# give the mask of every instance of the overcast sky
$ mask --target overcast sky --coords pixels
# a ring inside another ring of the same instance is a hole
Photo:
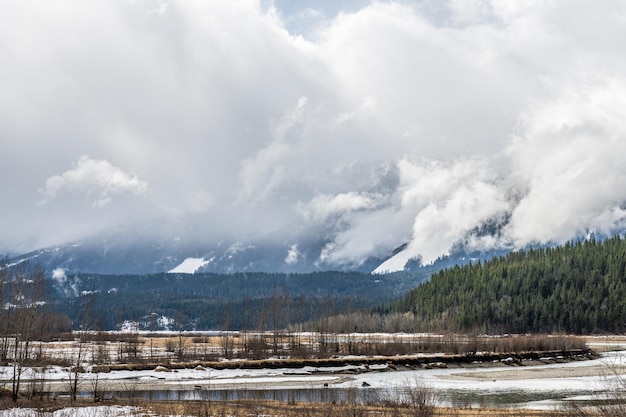
[[[190,0],[0,1],[0,177],[3,183],[0,210],[0,253],[15,253],[72,241],[130,224],[163,225],[173,236],[200,225],[205,237],[229,236],[245,239],[279,236],[296,244],[305,236],[318,233],[329,242],[320,257],[338,262],[357,263],[369,255],[382,255],[408,241],[407,255],[431,261],[460,241],[481,248],[565,241],[593,230],[608,233],[624,228],[626,220],[626,5],[623,0],[511,1],[507,0],[393,1]],[[499,236],[489,238],[473,232],[490,221],[504,225]]]

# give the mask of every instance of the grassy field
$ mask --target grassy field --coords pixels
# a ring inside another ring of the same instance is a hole
[[[523,352],[541,356],[559,349],[583,349],[591,346],[598,350],[618,350],[626,341],[623,337],[593,337],[586,338],[558,335],[485,336],[384,334],[350,334],[326,335],[326,342],[335,347],[333,356],[318,357],[319,334],[299,334],[297,340],[306,354],[300,357],[268,357],[258,360],[247,356],[246,344],[263,337],[267,356],[271,355],[272,333],[244,335],[232,332],[221,335],[181,334],[127,335],[111,333],[105,334],[74,335],[63,340],[37,344],[38,357],[45,362],[58,362],[68,369],[77,362],[78,351],[82,350],[81,360],[98,368],[118,369],[122,371],[153,370],[156,364],[163,364],[172,369],[172,375],[177,375],[175,369],[193,369],[200,361],[217,369],[248,366],[252,369],[273,367],[334,366],[356,359],[359,363],[376,363],[382,361],[395,370],[396,362],[444,360],[459,361],[466,357],[474,362],[474,355],[484,355],[487,360],[481,367],[500,366],[502,370],[490,373],[489,379],[497,378],[502,381],[520,379],[524,371],[537,379],[539,372],[517,367],[505,366],[497,355],[508,355],[511,351],[521,358]],[[97,402],[81,399],[70,403],[61,397],[55,401],[49,398],[28,399],[26,394],[16,403],[12,402],[9,395],[0,395],[0,417],[47,416],[83,416],[79,414],[39,414],[36,410],[64,410],[68,407],[82,406],[88,417],[118,417],[111,407],[124,405],[126,416],[182,416],[197,417],[282,416],[336,417],[463,416],[582,416],[571,411],[440,407],[434,391],[416,389],[407,397],[383,398],[363,404],[357,401],[343,400],[320,403],[273,402],[259,399],[224,402],[218,400],[204,401],[157,401],[108,399]],[[394,356],[346,356],[350,349],[381,352],[394,351]],[[84,374],[76,373],[81,389],[91,389],[91,371]],[[287,353],[295,336],[278,336],[281,353]],[[564,370],[547,368],[541,372],[552,372],[549,377],[554,378],[572,376],[553,374]],[[106,384],[115,384],[116,380],[107,381],[103,376],[97,389],[106,391]],[[33,410],[33,414],[19,414],[11,409],[16,406],[23,410]],[[225,360],[224,349],[230,352],[235,360]],[[131,379],[121,384],[138,384],[144,380]],[[466,374],[467,379],[480,379],[481,375]],[[425,354],[426,356],[404,356],[407,352]],[[24,379],[24,391],[29,389],[28,381]],[[162,378],[154,378],[153,384],[159,384]],[[65,390],[68,382],[58,382]],[[195,389],[194,384],[179,385]]]
[[[287,403],[264,401],[211,402],[203,401],[167,402],[141,401],[121,402],[108,401],[95,407],[93,403],[79,401],[73,404],[71,409],[65,407],[57,401],[30,401],[21,403],[19,409],[15,409],[12,402],[0,399],[0,417],[53,416],[121,417],[172,417],[176,416],[195,417],[403,417],[476,417],[480,416],[495,417],[521,417],[525,416],[558,417],[569,417],[573,415],[566,411],[512,409],[458,408],[435,407],[431,405],[388,404],[373,406],[353,404],[306,403]]]

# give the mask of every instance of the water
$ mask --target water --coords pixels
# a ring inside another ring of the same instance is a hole
[[[316,375],[293,375],[293,370],[227,370],[204,373],[188,370],[157,378],[167,380],[157,390],[142,390],[140,385],[135,386],[129,385],[131,389],[104,393],[103,398],[112,398],[182,401],[191,400],[221,401],[226,400],[272,400],[284,402],[321,402],[379,404],[387,402],[398,402],[404,390],[428,387],[434,394],[436,403],[443,406],[472,407],[490,407],[555,409],[569,401],[579,401],[584,397],[596,402],[606,392],[615,392],[615,382],[620,389],[626,386],[620,376],[617,381],[608,371],[624,364],[622,354],[606,353],[602,360],[574,362],[558,365],[540,365],[522,368],[494,367],[465,369],[459,368],[420,370],[406,370],[351,374],[345,378],[328,369],[323,379]],[[150,371],[134,373],[133,378],[156,378]],[[571,372],[573,368],[582,368],[593,367],[591,372]],[[551,368],[561,372],[545,375],[541,374]],[[93,397],[93,392],[85,392],[81,395],[88,398]],[[323,381],[330,381],[330,387],[322,387]],[[127,374],[122,373],[117,377],[130,378]],[[218,379],[219,383],[212,385],[211,379]]]
[[[105,392],[101,398],[133,399],[167,401],[225,401],[248,400],[270,400],[290,403],[297,402],[310,402],[356,404],[377,404],[399,400],[403,397],[401,391],[391,388],[301,388],[277,389],[205,389],[199,387],[193,390],[137,390]],[[460,407],[521,408],[556,408],[571,396],[593,395],[595,392],[576,392],[556,390],[552,391],[530,392],[523,390],[514,391],[482,392],[474,390],[446,390],[434,393],[434,400],[438,405]],[[89,398],[93,397],[93,392],[80,392],[79,396]]]

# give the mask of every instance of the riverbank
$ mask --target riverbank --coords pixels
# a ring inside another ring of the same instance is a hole
[[[276,369],[281,368],[292,369],[308,367],[318,367],[363,366],[367,369],[371,366],[384,365],[392,368],[407,367],[416,369],[438,367],[480,365],[486,366],[493,365],[530,365],[544,363],[562,363],[575,360],[585,360],[598,358],[598,354],[592,349],[572,349],[566,350],[532,351],[528,352],[502,353],[483,352],[462,354],[427,354],[365,357],[361,356],[347,356],[319,359],[279,359],[211,361],[175,362],[162,362],[115,364],[93,367],[93,372],[104,373],[114,371],[142,371],[160,368],[164,371],[199,368],[210,368],[215,370],[238,369]]]
[[[418,410],[402,406],[370,406],[346,404],[295,403],[287,404],[269,401],[239,402],[194,402],[178,403],[153,401],[148,403],[126,402],[109,403],[95,406],[91,403],[78,401],[69,406],[65,407],[54,401],[37,402],[18,408],[11,407],[10,403],[0,401],[0,417],[68,417],[92,417],[96,416],[117,417],[138,417],[148,415],[153,417],[190,416],[212,416],[249,417],[254,416],[277,417],[326,417],[330,415],[334,417],[394,417],[400,415],[413,416],[426,415],[434,417],[522,417],[548,417],[567,416],[567,414],[553,411],[538,410],[496,409],[483,408],[479,409],[434,407],[420,415]]]
[[[568,360],[560,355],[540,356],[540,360],[512,361],[503,358],[497,361],[453,363],[438,367],[389,366],[385,364],[356,364],[331,367],[316,367],[308,366],[297,368],[216,369],[197,367],[192,369],[142,370],[115,370],[105,373],[78,373],[78,394],[86,399],[98,398],[104,401],[125,400],[132,402],[163,400],[173,403],[181,402],[234,400],[241,401],[279,400],[287,404],[302,402],[334,403],[353,402],[364,404],[382,404],[404,392],[426,388],[436,393],[438,404],[453,408],[510,408],[556,410],[575,398],[599,396],[606,391],[608,377],[626,372],[624,356],[621,352],[607,352],[600,358],[573,357]],[[70,371],[62,368],[49,368],[37,387],[62,402],[68,400]],[[25,389],[34,386],[26,373],[22,384]]]

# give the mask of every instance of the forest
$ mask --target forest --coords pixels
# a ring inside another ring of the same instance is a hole
[[[577,334],[618,333],[626,330],[626,240],[619,235],[602,241],[594,239],[568,243],[558,247],[533,248],[517,251],[482,262],[476,262],[443,270],[433,275],[429,281],[413,289],[390,309],[399,312],[412,312],[422,328],[465,332],[500,333],[546,332],[550,333],[561,332]]]
[[[52,304],[56,310],[70,317],[73,328],[81,327],[87,312],[89,327],[96,330],[115,330],[126,321],[136,322],[143,330],[219,330],[260,329],[271,330],[318,319],[323,316],[331,316],[359,310],[368,310],[377,305],[392,303],[428,276],[424,274],[411,274],[375,275],[352,272],[327,271],[297,274],[255,272],[251,273],[217,274],[213,273],[187,274],[164,273],[143,275],[118,275],[76,274],[60,280],[51,280]]]
[[[554,247],[530,248],[463,265],[456,265],[432,274],[410,272],[378,275],[332,271],[303,274],[266,273],[110,275],[76,274],[58,279],[46,278],[40,267],[21,265],[18,270],[0,269],[0,301],[5,306],[3,323],[9,323],[8,315],[21,311],[25,292],[36,292],[35,302],[28,305],[55,322],[48,327],[99,330],[115,330],[130,320],[144,330],[277,330],[295,326],[311,330],[322,328],[338,332],[456,332],[482,334],[521,333],[561,333],[584,334],[620,333],[626,330],[626,240],[619,235],[605,240],[588,239]]]

